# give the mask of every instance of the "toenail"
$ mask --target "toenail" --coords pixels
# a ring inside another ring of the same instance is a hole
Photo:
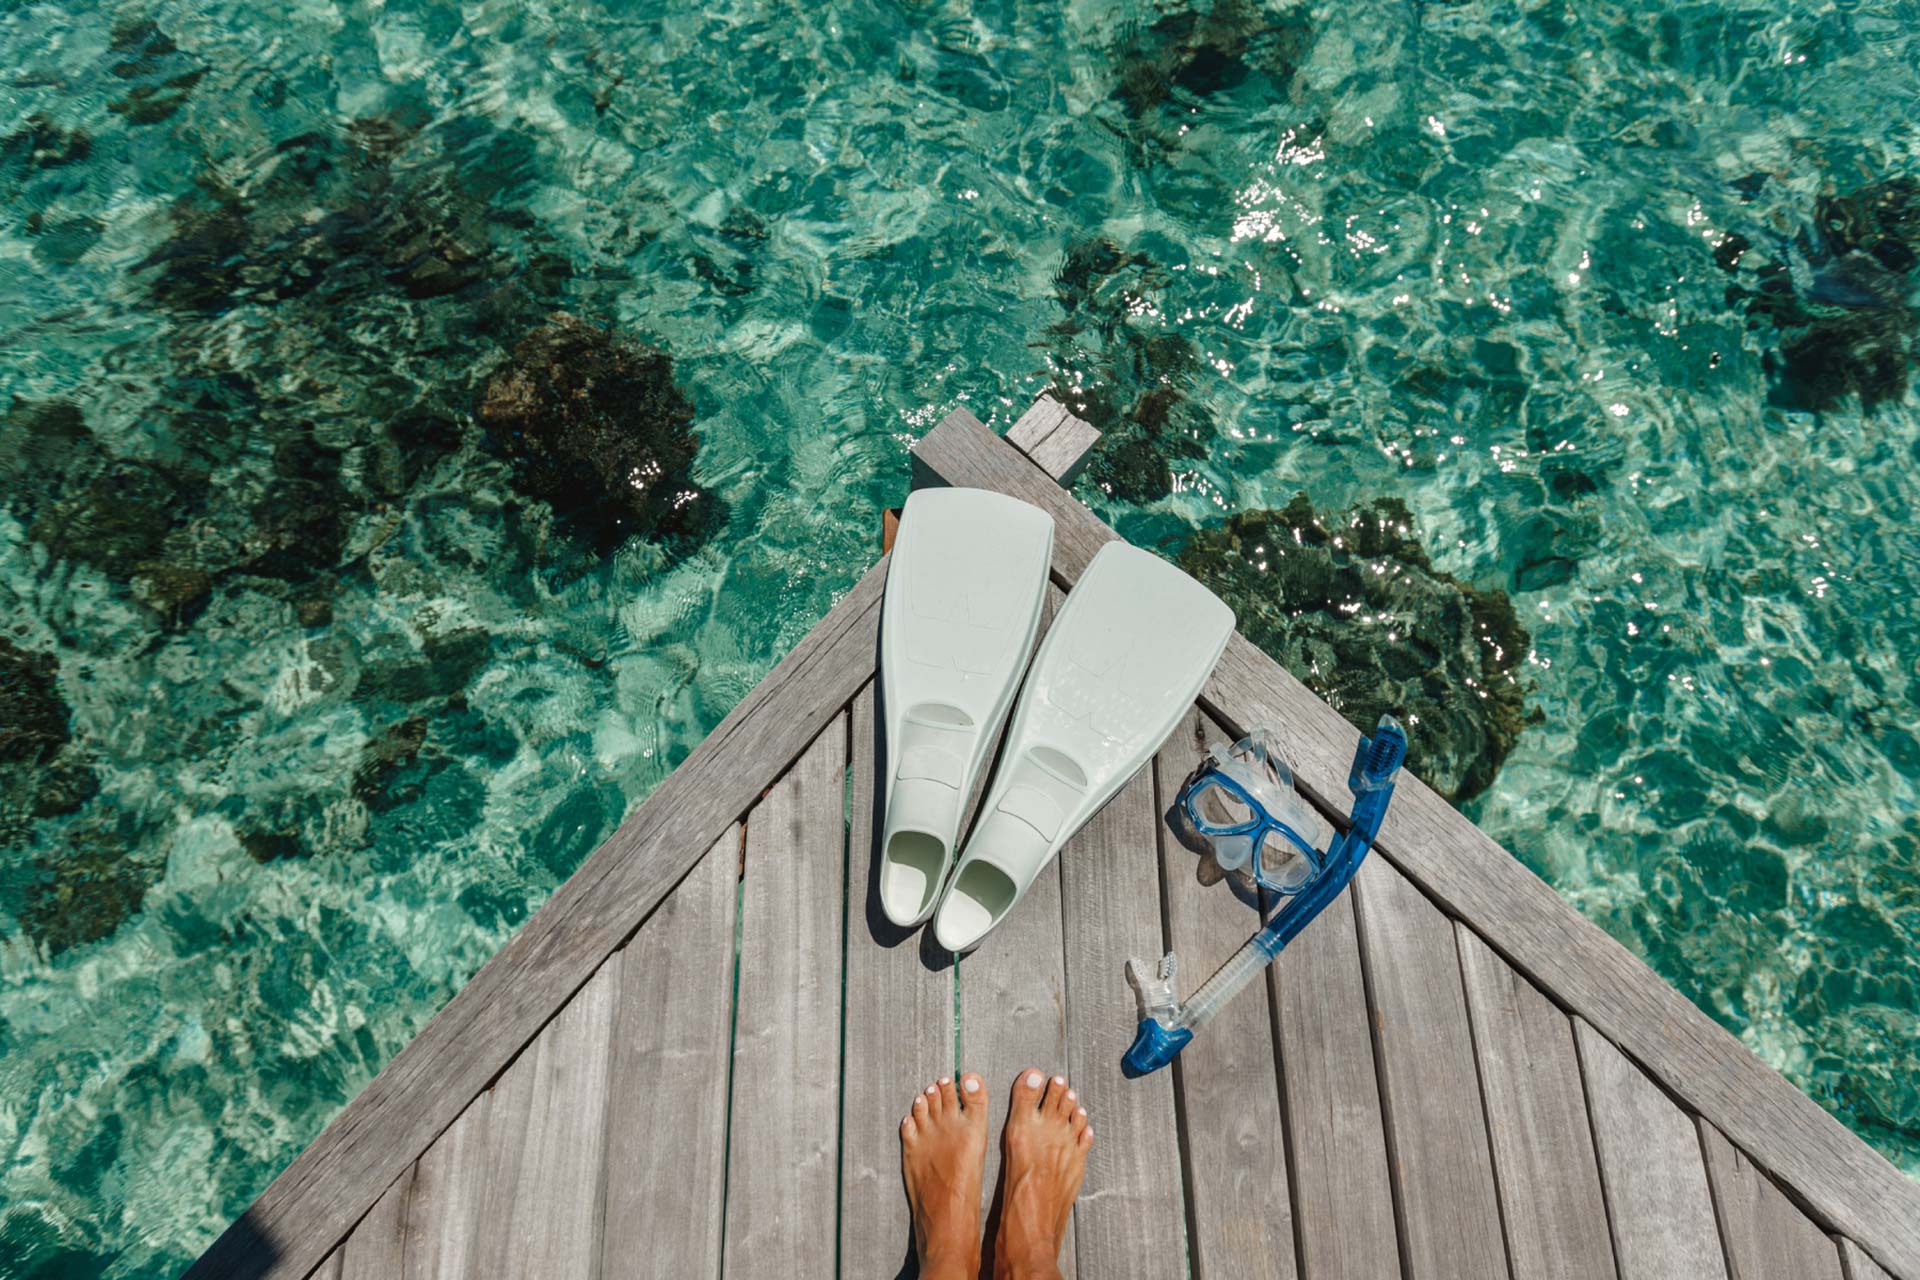
[[[1081,1107],[1077,1109],[1077,1114],[1081,1117],[1086,1117],[1088,1113],[1085,1107]]]
[[[963,1088],[970,1093],[978,1091],[980,1086],[979,1080],[973,1079],[968,1079],[963,1082]]]
[[[925,1093],[930,1096],[937,1094],[937,1087],[933,1085],[930,1085],[926,1088]]]
[[[1026,1082],[1029,1088],[1039,1088],[1043,1082],[1043,1078],[1038,1072],[1033,1072],[1028,1075]]]
[[[1067,1099],[1071,1101],[1077,1100],[1077,1094],[1074,1090],[1069,1090],[1066,1095]]]
[[[1063,1085],[1066,1083],[1063,1076],[1054,1076],[1053,1083],[1057,1085]]]
[[[947,1077],[941,1077],[938,1082],[941,1086],[951,1083],[951,1078]]]

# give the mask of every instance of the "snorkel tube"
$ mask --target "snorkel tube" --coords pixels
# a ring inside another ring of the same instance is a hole
[[[1397,774],[1405,760],[1408,739],[1395,718],[1383,714],[1372,737],[1360,739],[1347,783],[1355,797],[1348,830],[1334,838],[1319,877],[1276,910],[1271,920],[1217,970],[1186,1003],[1177,1000],[1177,957],[1169,951],[1156,968],[1136,958],[1129,963],[1128,974],[1139,1000],[1141,1015],[1135,1040],[1122,1061],[1127,1075],[1145,1075],[1168,1065],[1225,1004],[1265,968],[1307,925],[1345,889],[1372,845],[1390,803]]]

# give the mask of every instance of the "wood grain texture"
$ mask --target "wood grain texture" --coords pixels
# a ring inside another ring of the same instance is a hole
[[[1837,1242],[1842,1261],[1845,1280],[1893,1280],[1892,1276],[1852,1240],[1840,1237]]]
[[[1002,1153],[998,1135],[1013,1081],[1022,1070],[1062,1071],[1068,1060],[1064,927],[1058,859],[1042,871],[1019,905],[993,933],[991,943],[957,961],[955,972],[959,1053],[956,1064],[960,1070],[980,1073],[986,1081],[995,1117],[983,1178],[983,1211],[989,1211],[994,1202]],[[997,759],[1006,728],[1003,724],[990,757],[995,763],[983,772],[967,805],[962,831],[969,832]],[[1064,591],[1050,586],[1042,614],[1041,639],[1064,600]],[[1063,1242],[1059,1266],[1069,1280],[1076,1274],[1071,1225]],[[922,939],[931,947],[931,930],[922,930]]]
[[[1175,1251],[1185,1247],[1185,1223],[1172,1074],[1164,1071],[1130,1081],[1121,1075],[1121,1058],[1132,1041],[1139,1013],[1124,971],[1130,956],[1157,959],[1165,950],[1160,899],[1153,772],[1150,762],[1065,846],[1060,855],[1070,1026],[1066,1074],[1087,1108],[1096,1135],[1075,1215],[1075,1255],[1081,1273],[1104,1280],[1135,1276],[1163,1280]]]
[[[1182,1155],[1188,1201],[1192,1274],[1200,1280],[1293,1280],[1296,1274],[1293,1223],[1286,1164],[1286,1142],[1269,1011],[1262,982],[1228,1004],[1175,1060],[1174,1077],[1181,1121]],[[1202,860],[1176,840],[1163,822],[1157,822],[1169,944],[1178,957],[1180,994],[1189,997],[1262,924],[1258,907],[1237,897],[1228,881],[1203,885],[1196,875]],[[1228,736],[1193,710],[1156,756],[1158,811],[1163,813],[1208,745]]]
[[[735,1022],[724,1254],[727,1273],[739,1276],[821,1277],[833,1275],[838,1236],[834,1206],[838,1180],[843,912],[846,843],[845,814],[847,719],[839,714],[748,816],[740,914],[740,960]]]
[[[1390,864],[1370,856],[1353,880],[1387,1130],[1389,1161],[1395,1184],[1404,1262],[1409,1280],[1480,1280],[1509,1274],[1488,1135],[1452,923]]]
[[[1042,394],[1006,432],[1005,439],[1023,453],[1030,455],[1069,417],[1068,410],[1052,397]]]
[[[403,1275],[405,1242],[409,1221],[409,1207],[414,1171],[410,1166],[387,1190],[355,1228],[339,1251],[341,1258],[341,1280],[396,1280]]]
[[[1760,1165],[1787,1183],[1823,1220],[1912,1276],[1920,1277],[1920,1188],[1598,928],[1419,780],[1403,774],[1376,848],[1446,910],[1490,940],[1510,964],[1631,1054],[1690,1108],[1713,1122]],[[1202,705],[1233,730],[1262,722],[1286,725],[1301,788],[1327,812],[1345,815],[1351,799],[1344,783],[1358,734],[1343,718],[1238,634],[1234,636],[1202,697]],[[1064,584],[1072,583],[1113,531],[964,410],[956,410],[915,447],[915,467],[948,483],[995,489],[1039,505],[1055,518],[1054,574]]]
[[[1811,1222],[1767,1176],[1759,1170],[1712,1125],[1700,1120],[1698,1127],[1730,1280],[1842,1280],[1840,1255],[1835,1242]]]
[[[340,1280],[341,1274],[343,1249],[336,1249],[325,1258],[311,1274],[311,1280]]]
[[[1725,1280],[1727,1274],[1701,1149],[1693,1118],[1681,1111],[1661,1089],[1590,1025],[1576,1018],[1575,1030],[1621,1280]]]
[[[1542,994],[1510,968],[1472,931],[1456,923],[1455,927],[1488,1123],[1510,1262],[1515,1276],[1550,1276],[1567,1280],[1612,1280],[1617,1275],[1571,1021]]]
[[[912,1255],[911,1225],[901,1180],[899,1125],[919,1088],[954,1071],[954,973],[950,964],[923,955],[921,930],[900,930],[883,916],[873,883],[879,851],[881,793],[876,688],[871,683],[856,696],[851,709],[852,780],[849,801],[845,1039],[849,1049],[843,1075],[845,1099],[840,1167],[842,1213],[840,1243],[843,1275],[885,1278],[906,1271]]]
[[[606,1277],[715,1278],[720,1272],[733,997],[735,920],[742,828],[729,828],[627,945],[607,961],[618,973],[618,1002],[614,1014],[605,1146],[605,1205],[600,1274]]]
[[[482,1162],[488,1174],[482,1214],[476,1227],[474,1271],[483,1276],[567,1276],[592,1280],[598,1273],[612,1021],[618,997],[618,973],[604,965],[503,1075],[490,1103]]]
[[[1083,469],[1102,433],[1083,420],[1070,416],[1038,446],[1030,452],[1033,462],[1064,486],[1071,486]]]
[[[1399,1280],[1401,1269],[1379,1087],[1352,894],[1340,896],[1282,952],[1269,970],[1269,997],[1277,1030],[1302,1280]]]
[[[875,566],[720,724],[556,893],[295,1160],[185,1274],[195,1280],[287,1280],[307,1274],[411,1162],[446,1128],[653,910],[693,863],[872,676],[885,562]]]
[[[1007,433],[1005,440],[1030,458],[1032,462],[1060,485],[1070,488],[1102,436],[1099,431],[1048,396],[1042,394]]]
[[[486,1193],[485,1138],[492,1091],[476,1099],[416,1162],[408,1203],[403,1270],[404,1280],[463,1280],[473,1274],[471,1263]]]
[[[1063,915],[1059,860],[1042,871],[1022,900],[980,949],[958,961],[959,1068],[980,1073],[986,1080],[994,1115],[983,1178],[983,1213],[993,1202],[1002,1156],[1000,1136],[1011,1085],[1019,1072],[1033,1067],[1048,1073],[1064,1070],[1069,1062]],[[1059,1266],[1067,1280],[1077,1275],[1073,1230],[1067,1231]]]

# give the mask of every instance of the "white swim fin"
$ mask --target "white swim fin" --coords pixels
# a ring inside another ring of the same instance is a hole
[[[936,941],[955,954],[971,949],[999,924],[1057,852],[1156,752],[1198,696],[1235,629],[1231,608],[1175,566],[1131,545],[1112,541],[1099,551],[1076,585],[1042,644],[1003,747],[1000,765],[934,922]]]
[[[932,912],[955,846],[964,807],[1012,701],[1038,634],[1051,562],[1053,522],[1045,512],[1019,500],[982,489],[948,488],[916,491],[906,502],[887,574],[881,625],[881,671],[888,777],[878,887],[881,909],[899,927],[917,926]]]

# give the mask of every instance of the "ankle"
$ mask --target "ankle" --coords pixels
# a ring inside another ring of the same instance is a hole
[[[1026,1259],[1015,1258],[1003,1259],[996,1253],[995,1264],[995,1280],[1062,1280],[1062,1274],[1058,1267],[1057,1257],[1034,1257]]]
[[[1061,1274],[1058,1267],[1059,1242],[1055,1241],[1051,1249],[1039,1242],[1017,1242],[1003,1238],[996,1241],[994,1256],[994,1280],[1060,1280]]]
[[[919,1259],[919,1280],[977,1280],[980,1267],[979,1247],[976,1241],[971,1247],[958,1245],[948,1246],[931,1246],[923,1252]]]

